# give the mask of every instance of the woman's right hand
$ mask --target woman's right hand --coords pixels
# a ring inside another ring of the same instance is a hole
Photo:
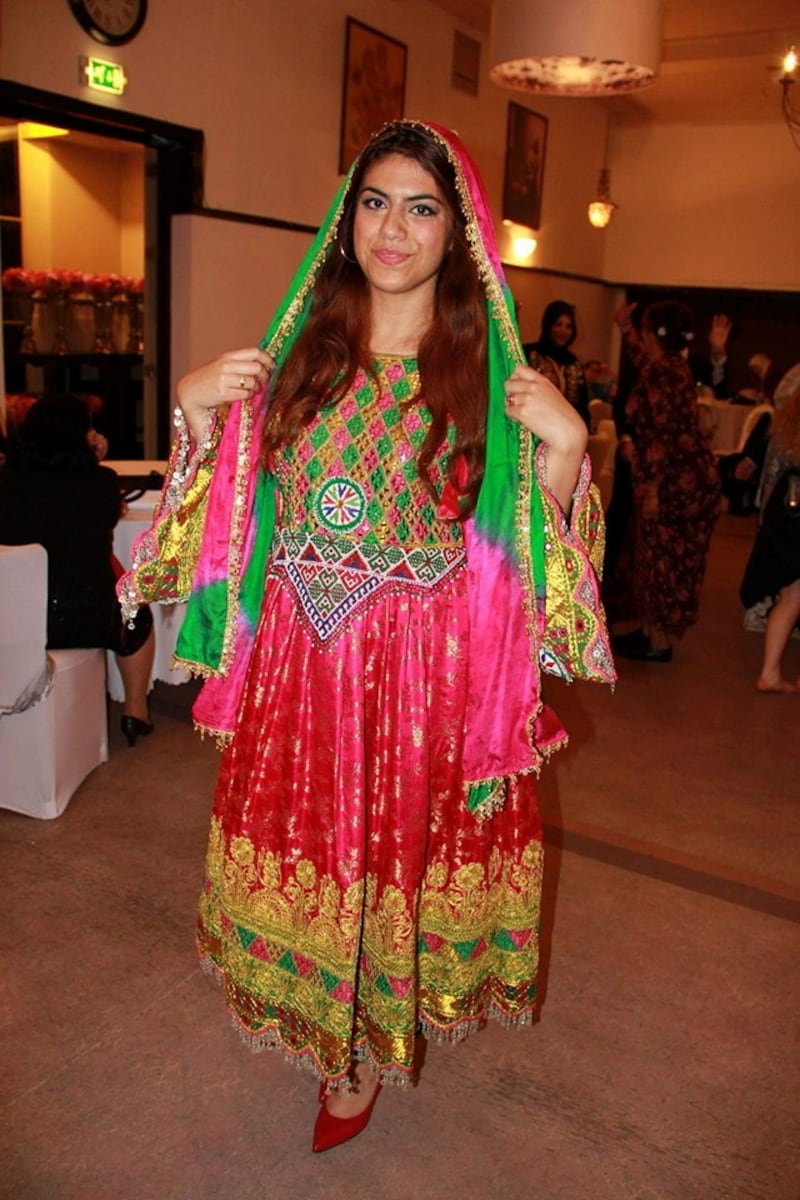
[[[247,347],[238,350],[228,351],[184,376],[177,385],[177,399],[193,437],[197,440],[201,438],[205,426],[207,410],[221,405],[252,396],[262,389],[268,381],[275,364],[271,356],[258,347]]]

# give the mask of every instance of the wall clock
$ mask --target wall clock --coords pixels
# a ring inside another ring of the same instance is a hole
[[[69,6],[78,22],[94,39],[107,45],[120,45],[129,41],[138,34],[144,23],[147,13],[147,0],[68,0]]]

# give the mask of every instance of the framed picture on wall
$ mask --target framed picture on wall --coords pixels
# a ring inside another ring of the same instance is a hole
[[[508,110],[506,154],[502,212],[502,218],[538,231],[540,225],[548,121],[545,117],[511,101]]]
[[[339,162],[339,173],[346,173],[358,152],[371,135],[385,123],[403,116],[404,109],[407,51],[406,45],[348,16],[346,23],[345,56]]]

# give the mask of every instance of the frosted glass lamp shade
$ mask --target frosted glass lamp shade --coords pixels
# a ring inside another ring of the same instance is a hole
[[[662,34],[663,0],[495,0],[492,31],[492,63],[490,78],[498,85],[524,91],[576,96],[599,96],[635,90],[654,82],[660,61]]]

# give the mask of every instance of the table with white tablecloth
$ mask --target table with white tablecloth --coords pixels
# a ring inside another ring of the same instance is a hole
[[[150,681],[150,689],[157,680],[172,684],[183,684],[190,680],[188,671],[172,669],[171,664],[178,636],[185,614],[185,604],[159,605],[151,605],[154,620],[155,642],[155,655]],[[138,499],[129,503],[126,516],[119,521],[114,531],[113,552],[122,565],[127,569],[131,564],[131,554],[134,539],[149,526],[155,505],[159,498],[160,492],[148,491]],[[124,697],[121,677],[113,653],[109,652],[107,656],[108,678],[108,690],[112,700],[121,701]]]

